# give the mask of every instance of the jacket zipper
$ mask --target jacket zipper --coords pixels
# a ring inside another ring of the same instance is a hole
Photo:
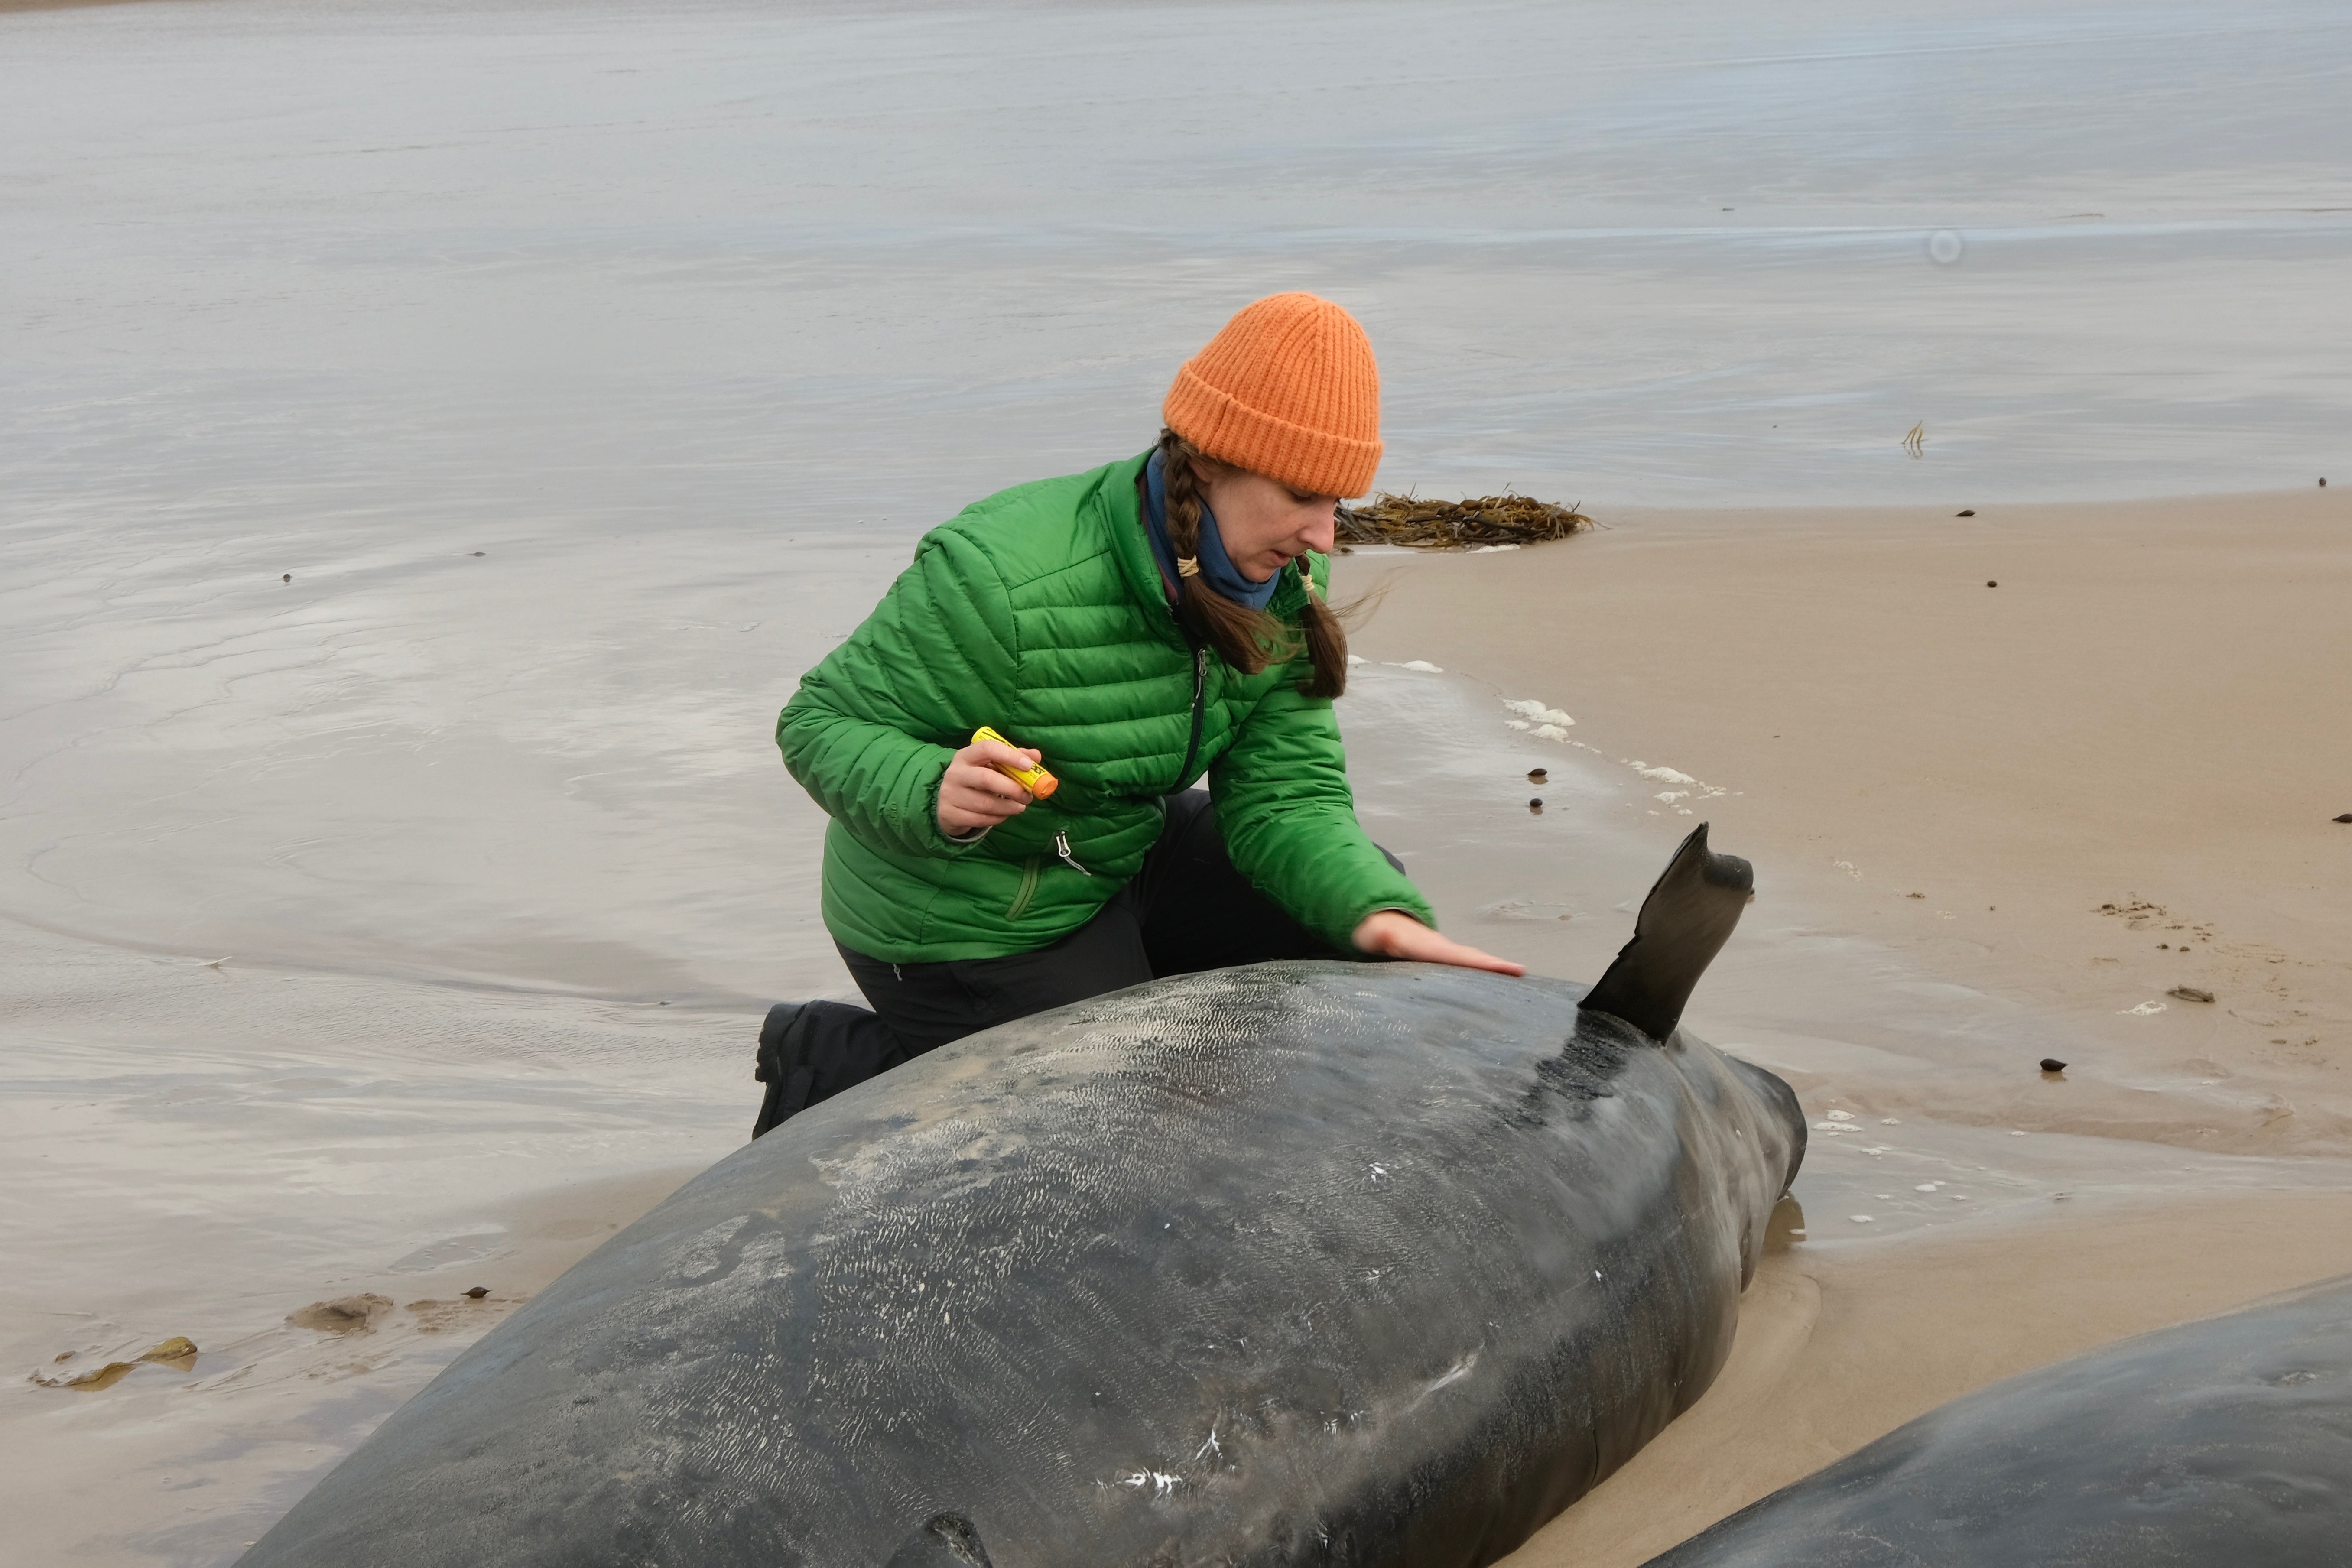
[[[1205,689],[1209,654],[1206,647],[1194,643],[1194,680],[1190,739],[1179,773],[1179,787],[1188,779],[1200,748],[1204,724]],[[1006,918],[1016,919],[1028,908],[1034,895],[1043,857],[1032,857],[1024,865],[1023,879]],[[1066,830],[1057,830],[1052,845],[1060,860],[1082,875],[1090,877],[1094,874],[1076,858]]]
[[[1203,731],[1205,682],[1209,655],[1205,647],[1195,642],[1193,647],[1195,672],[1190,741],[1173,788],[1181,789],[1189,783],[1192,766],[1198,753]]]
[[[1028,908],[1034,897],[1041,868],[1043,856],[1032,856],[1025,861],[1015,898],[1006,911],[1007,921],[1017,920]]]

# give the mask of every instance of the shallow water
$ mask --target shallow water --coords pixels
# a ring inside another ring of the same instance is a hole
[[[0,16],[0,255],[9,342],[0,380],[0,912],[61,929],[197,951],[651,992],[766,995],[832,970],[806,898],[815,820],[776,770],[766,729],[798,673],[854,623],[918,528],[1003,483],[1097,462],[1139,446],[1171,366],[1240,300],[1275,286],[1322,288],[1361,311],[1383,355],[1392,485],[1530,488],[1563,500],[1973,498],[2306,484],[2350,423],[2352,118],[2339,112],[2352,19],[2330,5],[1614,7],[1598,5],[1138,7],[373,6],[177,1]]]
[[[1399,5],[916,7],[158,4],[0,16],[0,1351],[41,1375],[186,1332],[206,1350],[191,1377],[150,1367],[98,1395],[11,1384],[0,1401],[8,1494],[47,1557],[217,1563],[486,1321],[406,1310],[479,1283],[519,1293],[742,1135],[751,1017],[769,997],[847,988],[814,910],[819,816],[777,766],[768,732],[796,677],[860,618],[924,524],[1002,485],[1139,448],[1172,364],[1254,293],[1308,286],[1360,311],[1382,355],[1392,484],[1631,502],[2105,495],[2309,483],[2347,428],[2352,120],[2340,113],[2352,20],[2330,5]],[[1513,801],[1521,747],[1454,678],[1369,669],[1347,710],[1367,815],[1461,926],[1571,975],[1598,973],[1674,835],[1612,763],[1565,763],[1539,822]],[[1794,1073],[1896,1091],[1946,1055],[2045,1026],[1765,909],[1701,996],[1696,1026]],[[2315,1179],[2145,1145],[1926,1125],[1867,1146],[1826,1134],[1800,1196],[1895,1231],[1968,1206],[1915,1186],[1971,1165],[1971,1202],[2021,1206],[2067,1187]],[[407,1315],[350,1342],[283,1325],[306,1301],[378,1289]]]

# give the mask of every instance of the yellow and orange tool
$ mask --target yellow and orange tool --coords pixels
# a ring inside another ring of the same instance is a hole
[[[1058,779],[1042,766],[1020,768],[1000,763],[995,765],[999,771],[1020,784],[1036,799],[1043,800],[1052,795],[1058,787]],[[971,742],[992,742],[1012,747],[1012,742],[991,727],[983,726],[973,731]]]

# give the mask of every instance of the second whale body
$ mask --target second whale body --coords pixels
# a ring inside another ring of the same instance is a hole
[[[1934,1410],[1819,1472],[1773,1493],[1650,1563],[1655,1568],[2352,1568],[2352,1279],[2336,1279],[2221,1318],[2159,1331],[2014,1378]]]
[[[806,1111],[709,1170],[562,1277],[391,1417],[247,1553],[247,1568],[643,1564],[832,1568],[1230,1563],[1473,1566],[1497,1559],[1621,1464],[1706,1388],[1729,1351],[1740,1291],[1803,1150],[1804,1122],[1788,1086],[1678,1030],[1681,1005],[1749,898],[1747,865],[1706,851],[1703,828],[1687,840],[1643,909],[1633,942],[1598,988],[1412,964],[1287,962],[1167,979],[971,1036]]]

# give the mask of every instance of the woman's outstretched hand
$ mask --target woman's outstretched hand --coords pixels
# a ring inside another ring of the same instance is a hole
[[[1041,764],[1042,752],[986,741],[974,742],[955,752],[940,782],[936,816],[944,834],[958,839],[994,826],[1024,811],[1034,797],[1018,784],[997,770],[998,763],[1024,768]]]
[[[1517,976],[1525,974],[1524,965],[1496,957],[1453,941],[1400,910],[1380,910],[1367,917],[1353,930],[1352,942],[1360,951],[1393,959],[1444,963]]]

